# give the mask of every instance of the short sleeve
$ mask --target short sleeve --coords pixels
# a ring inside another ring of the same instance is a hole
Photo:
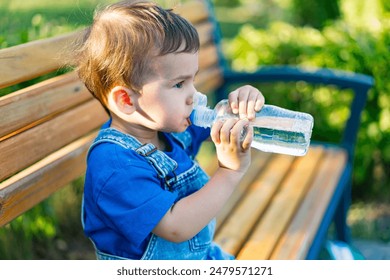
[[[122,234],[130,242],[136,246],[142,243],[174,203],[177,195],[161,188],[160,181],[156,176],[156,172],[142,166],[130,165],[125,169],[120,169],[115,171],[107,181],[97,198],[97,205],[106,223]]]
[[[192,138],[192,146],[191,150],[192,150],[194,155],[196,155],[198,152],[203,141],[204,141],[210,137],[210,128],[204,128],[193,125],[186,130],[191,134]]]

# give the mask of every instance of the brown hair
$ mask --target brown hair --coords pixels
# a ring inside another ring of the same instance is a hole
[[[107,94],[112,87],[118,85],[125,86],[137,92],[141,89],[150,70],[150,61],[156,56],[177,52],[196,52],[199,48],[199,38],[196,29],[187,21],[170,10],[166,10],[151,2],[129,1],[124,1],[109,6],[95,13],[93,24],[87,29],[80,43],[81,45],[76,54],[77,69],[79,76],[89,90],[102,104],[107,111]]]

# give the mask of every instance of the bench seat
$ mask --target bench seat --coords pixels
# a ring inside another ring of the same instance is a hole
[[[217,218],[217,229],[215,239],[225,250],[241,259],[304,259],[308,256],[311,245],[321,224],[321,220],[328,209],[333,196],[337,195],[337,183],[344,176],[348,176],[350,169],[345,169],[347,161],[347,154],[345,150],[335,146],[325,146],[312,144],[306,156],[302,157],[265,153],[252,148],[252,163],[248,172],[235,192]],[[216,164],[216,158],[214,154],[210,155],[210,149],[200,150],[200,163],[209,175],[213,174]],[[208,153],[207,157],[201,153]]]

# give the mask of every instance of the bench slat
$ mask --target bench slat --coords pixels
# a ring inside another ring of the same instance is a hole
[[[200,45],[201,47],[206,45],[211,42],[212,42],[213,38],[213,26],[211,23],[207,22],[199,25],[195,26],[199,34]]]
[[[97,128],[108,118],[106,113],[101,107],[99,102],[93,99],[71,110],[59,115],[52,119],[4,141],[0,142],[0,149],[2,152],[0,155],[0,181],[19,171],[33,163],[41,159],[57,149],[62,147],[74,140]]]
[[[215,45],[210,44],[201,48],[199,52],[199,67],[200,71],[214,66],[218,64],[218,56],[217,49],[215,46]]]
[[[208,94],[214,90],[216,88],[223,83],[223,80],[221,74],[222,73],[220,68],[219,67],[215,67],[203,71],[198,74],[195,80],[195,87],[201,92],[207,93]]]
[[[241,181],[237,189],[233,192],[231,196],[223,208],[219,213],[217,217],[216,236],[217,236],[223,224],[227,218],[231,214],[232,210],[244,196],[246,191],[258,175],[268,163],[272,157],[272,153],[265,153],[260,151],[256,149],[252,149],[252,162],[250,167],[245,176]],[[213,175],[218,167],[218,160],[216,156],[214,148],[214,144],[210,140],[203,143],[201,147],[198,155],[197,160],[202,168],[209,176]]]
[[[292,218],[307,189],[313,173],[323,153],[323,149],[319,147],[317,148],[311,148],[306,156],[297,158],[289,171],[278,192],[272,199],[272,203],[263,216],[258,224],[237,256],[238,259],[268,259],[281,235]],[[279,172],[277,168],[274,173]]]
[[[215,239],[226,251],[234,255],[236,255],[259,218],[268,205],[270,200],[278,190],[281,183],[293,163],[294,157],[282,155],[272,155],[272,159],[268,163],[262,171],[256,168],[256,166],[252,164],[251,169],[257,170],[259,175],[254,182],[250,184],[247,192],[236,208],[230,214],[227,220],[224,222],[223,227],[218,233]]]
[[[207,20],[208,16],[209,15],[208,10],[204,2],[202,1],[190,1],[192,2],[187,2],[180,5],[180,4],[175,7],[174,8],[174,12],[185,18],[195,25],[199,22],[206,20]]]
[[[269,160],[271,159],[271,153],[264,153],[255,149],[252,149],[252,159],[251,166],[240,183],[238,187],[233,193],[218,215],[217,220],[217,225],[216,238],[225,239],[222,237],[226,237],[226,234],[220,233],[221,225],[224,224],[226,219],[231,216],[232,209],[238,204],[243,197],[248,188],[249,188],[260,172],[262,172],[266,165],[269,164]],[[226,224],[224,228],[228,227]]]
[[[309,250],[315,234],[320,225],[321,220],[328,206],[336,187],[347,160],[347,156],[345,150],[332,148],[333,149],[326,149],[326,153],[315,174],[315,177],[311,186],[299,209],[295,215],[288,229],[283,235],[277,246],[273,252],[271,259],[305,259]]]
[[[85,157],[90,145],[97,132],[88,135],[57,151],[49,156],[38,162],[7,180],[0,183],[0,226],[2,226],[40,202],[85,172]]]
[[[61,112],[92,98],[92,96],[80,81],[75,73],[71,73],[56,77],[19,91],[13,93],[0,98],[0,118],[2,121],[0,124],[0,141],[4,139],[6,135],[19,130],[23,130],[24,127],[31,127],[31,123],[36,123],[47,118],[54,114]]]
[[[37,40],[24,44],[0,50],[0,74],[0,88],[2,88],[28,80],[56,70],[63,66],[61,59],[63,59],[66,52],[64,47],[72,42],[76,37],[78,32],[74,32],[68,34],[47,39]]]
[[[213,91],[220,86],[223,82],[222,72],[218,64],[218,55],[217,50],[214,44],[212,44],[213,36],[213,28],[212,23],[208,22],[197,26],[196,27],[199,33],[200,38],[201,46],[199,57],[199,67],[200,71],[195,80],[195,85],[198,90],[207,94]]]
[[[32,79],[54,71],[64,66],[64,56],[69,56],[69,50],[67,47],[79,37],[80,31],[67,34],[47,39],[43,39],[12,47],[0,50],[0,59],[3,63],[0,64],[0,73],[3,73],[0,77],[0,88],[2,88]],[[208,22],[200,23],[195,26],[199,33],[201,45],[204,45],[211,41],[213,28],[212,24]],[[206,19],[205,14],[201,17],[197,16],[202,12],[198,10],[194,10],[190,17],[194,17],[198,19]],[[201,4],[195,6],[205,6]]]

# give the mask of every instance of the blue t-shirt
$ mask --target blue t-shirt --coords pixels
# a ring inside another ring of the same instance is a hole
[[[92,239],[100,251],[132,259],[140,259],[147,246],[152,230],[175,202],[177,195],[163,189],[162,182],[155,170],[145,158],[134,151],[112,143],[104,142],[97,145],[90,151],[87,161],[87,169],[84,190],[84,220],[85,224],[84,229],[86,235]],[[210,130],[194,126],[190,126],[187,130],[192,137],[191,145],[185,150],[170,133],[162,133],[170,147],[165,153],[179,164],[174,173],[179,174],[189,169],[192,165],[192,159],[198,151],[202,142],[209,137]]]

